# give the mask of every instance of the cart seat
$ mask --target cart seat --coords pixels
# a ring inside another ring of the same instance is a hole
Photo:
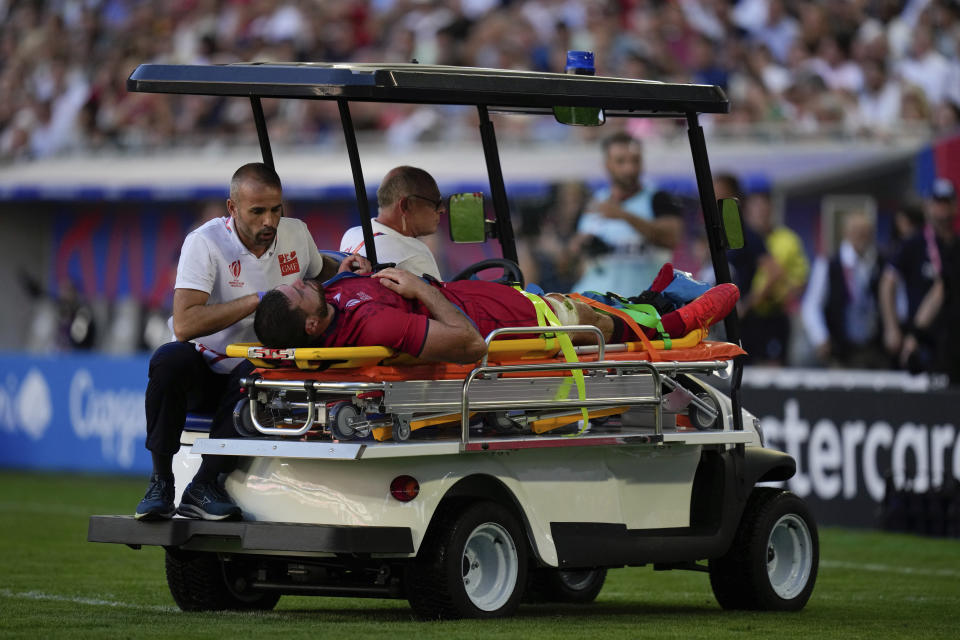
[[[214,415],[213,413],[187,413],[184,425],[184,431],[205,433],[209,433],[212,426]]]

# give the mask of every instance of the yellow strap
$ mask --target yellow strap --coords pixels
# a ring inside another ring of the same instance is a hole
[[[538,326],[562,326],[558,318],[547,303],[541,297],[516,287],[517,291],[524,295],[533,305],[537,316]],[[555,396],[555,400],[563,399],[568,396],[571,383],[576,383],[579,399],[584,402],[586,398],[583,370],[571,370],[571,378],[566,378],[561,384]],[[567,362],[579,362],[572,343],[569,333],[558,333],[554,334],[559,343],[561,351]],[[588,409],[581,407],[583,419],[583,426],[575,435],[580,435],[585,431],[589,423]]]

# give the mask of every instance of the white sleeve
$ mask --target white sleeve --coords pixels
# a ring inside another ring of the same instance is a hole
[[[420,276],[425,273],[429,274],[438,280],[442,280],[437,264],[432,255],[414,254],[408,258],[398,263],[397,267],[412,273],[415,275]]]
[[[344,234],[340,242],[339,250],[343,252],[352,253],[358,253],[366,258],[366,248],[364,245],[364,240],[362,235],[362,231],[360,227],[354,227],[347,230]]]
[[[200,234],[190,232],[183,243],[178,264],[175,288],[197,290],[209,294],[213,291],[217,273],[213,252],[214,250]]]
[[[822,257],[818,257],[814,263],[805,293],[802,300],[801,315],[804,328],[811,343],[815,348],[829,341],[829,334],[824,317],[824,305],[826,301],[828,272],[828,261]]]

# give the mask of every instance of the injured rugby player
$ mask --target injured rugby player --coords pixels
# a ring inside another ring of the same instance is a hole
[[[266,293],[257,308],[254,325],[257,337],[265,346],[273,348],[308,347],[384,346],[430,361],[469,363],[479,361],[486,352],[485,336],[496,328],[538,326],[538,313],[531,295],[506,285],[478,280],[464,280],[449,282],[429,282],[406,271],[388,268],[371,275],[341,274],[325,283],[314,280],[298,281],[291,285],[282,285]],[[740,293],[734,284],[716,285],[687,304],[661,316],[662,333],[676,339],[697,328],[705,329],[724,318],[736,305]],[[542,296],[562,325],[589,325],[599,328],[608,344],[637,339],[634,331],[619,315],[605,313],[565,294],[550,293]],[[576,332],[570,335],[574,344],[589,344],[597,341],[593,332]],[[639,327],[650,338],[660,337],[654,329]]]

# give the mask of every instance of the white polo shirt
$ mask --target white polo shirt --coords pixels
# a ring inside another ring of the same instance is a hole
[[[297,280],[315,277],[322,269],[323,261],[305,223],[299,220],[285,217],[280,219],[273,245],[258,259],[238,238],[231,216],[209,221],[187,235],[182,247],[177,272],[175,288],[203,291],[209,294],[208,304],[225,303],[250,294],[269,290],[281,284],[291,284]],[[243,359],[225,357],[225,347],[231,343],[256,341],[253,325],[253,313],[217,333],[192,339],[213,371],[224,374],[230,371]],[[169,323],[172,330],[172,316]]]
[[[394,263],[397,268],[406,270],[418,276],[427,273],[441,281],[439,269],[435,259],[428,246],[417,238],[406,236],[374,219],[371,221],[378,262],[383,263]],[[359,254],[367,258],[361,226],[357,226],[347,230],[341,240],[340,251]]]

